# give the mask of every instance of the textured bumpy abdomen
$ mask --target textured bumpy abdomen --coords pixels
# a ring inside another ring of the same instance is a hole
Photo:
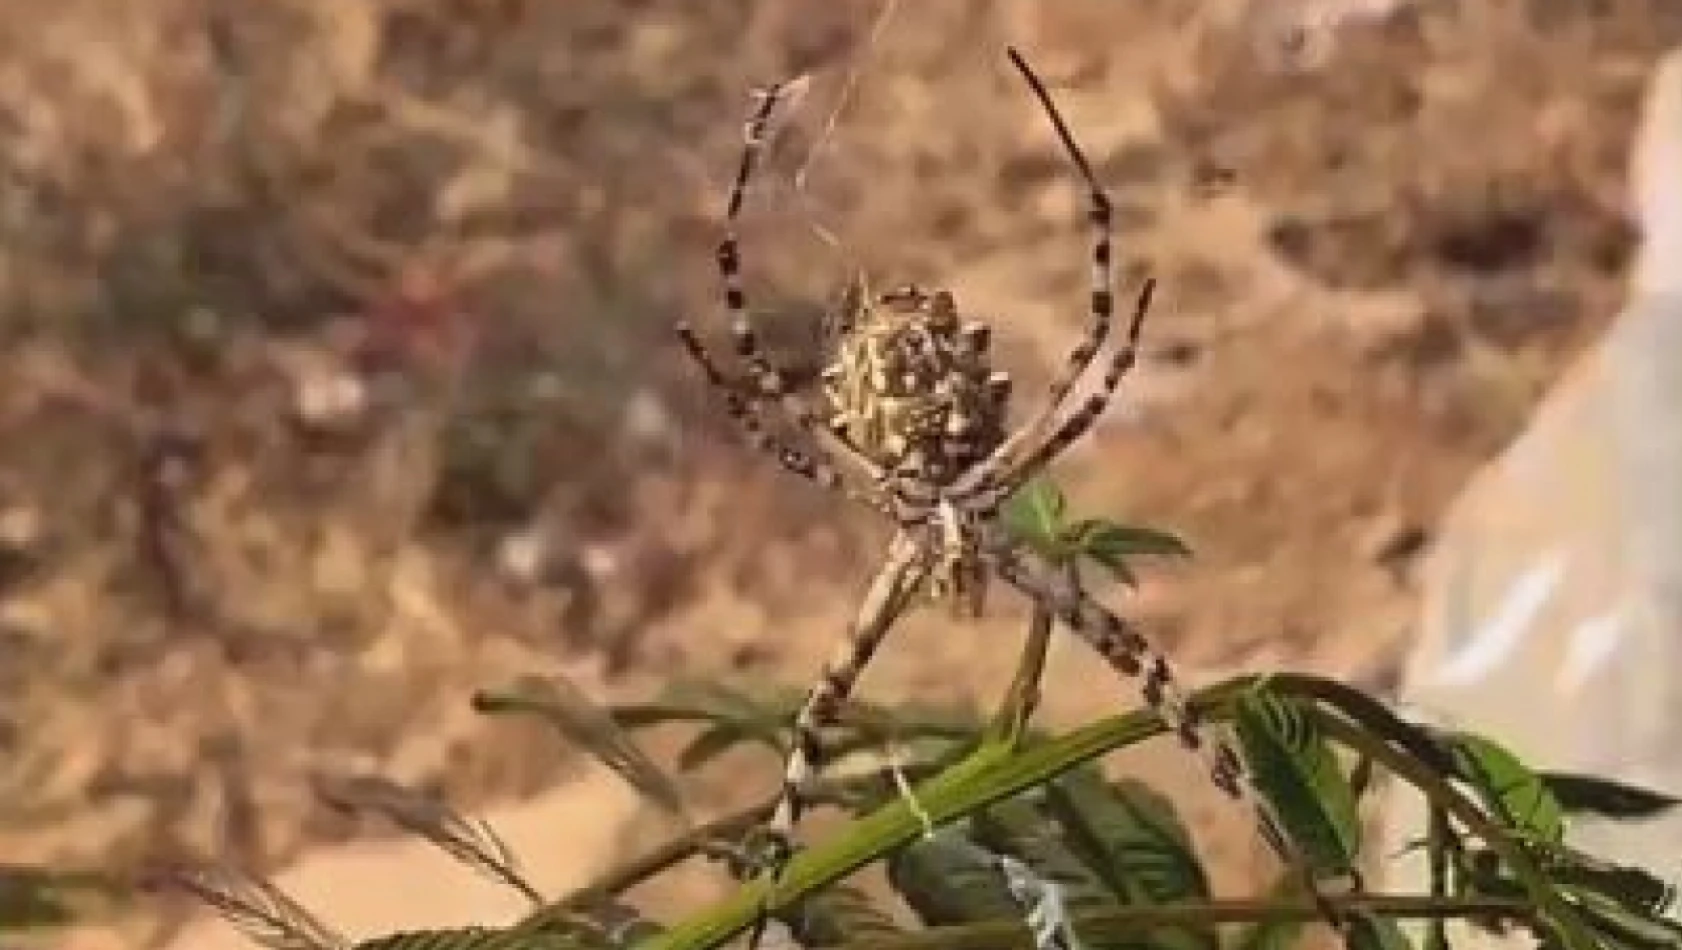
[[[990,369],[986,328],[977,322],[962,326],[950,293],[906,287],[872,298],[861,293],[850,298],[849,310],[838,318],[832,358],[822,373],[834,429],[865,455],[890,472],[941,487],[988,455],[1000,443],[1009,388],[1007,377]]]

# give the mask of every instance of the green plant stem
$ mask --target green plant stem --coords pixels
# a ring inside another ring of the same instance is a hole
[[[1003,703],[989,726],[985,741],[991,743],[1002,743],[1012,748],[1019,748],[1027,733],[1029,723],[1041,700],[1041,684],[1055,618],[1047,604],[1037,601],[1032,606],[1028,632],[1016,670]]]
[[[924,720],[907,725],[896,720],[891,711],[878,705],[850,699],[837,714],[835,726],[839,728],[851,728],[874,738],[890,736],[942,738],[956,741],[972,738],[976,729],[973,722],[954,721],[949,723]],[[677,723],[712,725],[719,722],[718,714],[680,703],[639,702],[616,704],[608,708],[609,712],[622,728],[632,730]],[[787,710],[787,717],[794,716],[794,708]]]
[[[1433,804],[1428,808],[1427,851],[1430,894],[1434,897],[1442,898],[1447,896],[1449,888],[1448,874],[1450,861],[1449,840],[1450,829],[1448,816],[1442,808]],[[1448,950],[1448,941],[1443,921],[1432,921],[1427,933],[1425,943],[1426,950]]]
[[[703,852],[711,842],[739,835],[768,819],[775,806],[775,800],[767,800],[749,808],[723,816],[694,827],[648,852],[611,869],[589,885],[574,892],[558,902],[558,906],[576,909],[602,897],[615,896]]]
[[[907,802],[896,800],[847,824],[833,838],[794,857],[773,897],[767,902],[763,881],[748,884],[720,904],[637,946],[639,950],[698,950],[719,946],[747,927],[764,906],[780,910],[917,838],[924,826]],[[1147,709],[1095,722],[1058,738],[1014,752],[997,746],[984,746],[951,768],[920,784],[915,792],[924,812],[938,827],[1043,783],[1102,754],[1164,734],[1163,723]],[[1407,736],[1372,733],[1316,706],[1308,710],[1329,738],[1369,756],[1412,785],[1481,838],[1514,870],[1542,918],[1559,930],[1568,950],[1600,950],[1570,905],[1546,881],[1537,865],[1517,842],[1429,766],[1398,748]],[[1300,675],[1266,677],[1269,687],[1284,694],[1345,704],[1353,690],[1335,681]],[[1231,700],[1261,678],[1243,676],[1197,692],[1189,701],[1210,720],[1231,719]]]
[[[532,917],[543,915],[555,909],[578,910],[606,897],[615,897],[687,860],[705,854],[713,842],[738,837],[767,820],[775,807],[776,799],[771,798],[750,807],[727,814],[693,827],[659,845],[649,852],[613,867],[591,883],[533,913]],[[815,805],[834,804],[843,796],[847,780],[813,789],[809,800]]]
[[[895,800],[847,825],[828,841],[798,854],[787,866],[775,894],[768,902],[764,882],[751,882],[719,905],[638,946],[638,950],[697,950],[719,946],[750,925],[762,908],[782,909],[914,839],[923,831],[922,820],[905,800]],[[1152,712],[1143,710],[1097,722],[1057,739],[1014,753],[996,746],[985,746],[953,767],[918,786],[915,794],[925,814],[937,827],[1042,783],[1106,752],[1161,734],[1166,728]],[[1228,684],[1198,693],[1193,702],[1205,707],[1234,693]]]
[[[1151,906],[1130,906],[1070,914],[1076,930],[1085,941],[1108,942],[1105,938],[1156,929],[1213,924],[1300,921],[1309,922],[1321,919],[1319,906],[1308,901],[1228,900]],[[1394,919],[1447,919],[1471,917],[1497,917],[1525,922],[1533,916],[1533,910],[1525,901],[1497,898],[1455,899],[1400,895],[1363,894],[1327,898],[1327,902],[1342,912],[1362,912]],[[1002,950],[1033,946],[1033,936],[1020,920],[1006,919],[973,924],[937,927],[892,938],[873,936],[869,940],[839,944],[834,950]]]

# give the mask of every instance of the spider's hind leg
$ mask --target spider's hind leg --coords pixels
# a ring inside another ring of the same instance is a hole
[[[1243,760],[1224,733],[1205,721],[1199,709],[1187,702],[1167,659],[1136,627],[1118,616],[1088,594],[1073,577],[1048,569],[1029,553],[1001,547],[994,560],[1001,578],[1031,599],[1043,604],[1123,677],[1138,680],[1145,704],[1162,719],[1183,747],[1200,758],[1214,787],[1253,815],[1258,833],[1279,859],[1302,878],[1327,922],[1338,930],[1346,923],[1325,898],[1318,880],[1294,841],[1289,837],[1268,803],[1253,789]]]
[[[774,889],[793,853],[795,829],[808,804],[805,795],[823,762],[822,731],[835,723],[841,708],[893,623],[904,613],[927,574],[927,561],[916,539],[901,530],[892,539],[886,559],[873,580],[842,644],[824,667],[816,685],[808,693],[795,718],[790,752],[786,761],[782,786],[767,829],[770,840],[767,874]],[[748,946],[757,948],[770,917],[763,912],[756,922]]]

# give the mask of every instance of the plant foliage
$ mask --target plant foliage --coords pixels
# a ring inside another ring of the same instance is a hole
[[[687,821],[681,779],[739,748],[781,757],[787,724],[802,696],[793,690],[755,691],[722,682],[676,682],[649,702],[604,706],[563,680],[528,677],[473,699],[482,713],[538,716],[570,743],[607,764],[653,804],[686,820],[682,834],[569,895],[544,897],[519,878],[513,855],[491,829],[387,783],[363,778],[334,787],[342,804],[376,811],[532,898],[535,909],[516,925],[396,934],[354,945],[362,950],[700,950],[733,941],[767,908],[801,946],[892,949],[1009,947],[1150,950],[1279,950],[1300,945],[1322,916],[1300,880],[1285,874],[1268,893],[1246,899],[1216,898],[1195,837],[1171,798],[1137,780],[1106,774],[1103,755],[1164,736],[1165,725],[1147,710],[1123,713],[1055,736],[1028,730],[1050,620],[1037,611],[1016,682],[990,718],[974,710],[846,704],[828,740],[836,755],[898,749],[891,768],[827,780],[812,800],[843,815],[839,830],[795,855],[772,895],[762,883],[743,883],[730,898],[679,920],[653,920],[624,900],[626,891],[687,861],[724,856],[738,875],[743,841],[769,814],[765,802],[699,825]],[[1351,890],[1331,897],[1349,950],[1406,950],[1414,940],[1398,921],[1424,920],[1427,950],[1447,948],[1449,918],[1492,929],[1524,928],[1548,948],[1591,950],[1682,948],[1682,928],[1668,918],[1674,891],[1654,875],[1578,852],[1568,845],[1571,822],[1582,816],[1634,822],[1664,814],[1680,801],[1672,795],[1599,778],[1535,770],[1491,737],[1412,724],[1379,699],[1335,680],[1294,674],[1234,678],[1190,697],[1205,719],[1232,727],[1259,792],[1316,877],[1350,881]],[[1095,519],[1071,519],[1062,493],[1039,480],[1013,498],[1003,514],[1015,535],[1073,573],[1090,560],[1128,583],[1137,557],[1185,557],[1188,549],[1172,535]],[[1361,805],[1384,784],[1424,798],[1430,816],[1428,894],[1367,894],[1358,871],[1379,861],[1361,835]],[[271,948],[335,948],[344,943],[270,887],[235,875],[201,872],[176,878]],[[669,769],[642,751],[635,734],[654,728],[689,728],[692,737]],[[886,891],[853,877],[870,864],[885,869]]]

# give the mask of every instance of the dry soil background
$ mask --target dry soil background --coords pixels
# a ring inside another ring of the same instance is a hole
[[[756,304],[780,353],[808,366],[815,317],[850,269],[941,284],[993,321],[1017,375],[1039,381],[1081,330],[1087,252],[1080,197],[1049,132],[1001,54],[1018,43],[1043,71],[1118,201],[1126,280],[1161,278],[1144,361],[1105,424],[1060,470],[1078,505],[1182,532],[1198,553],[1127,600],[1195,676],[1217,667],[1303,665],[1382,684],[1408,634],[1414,560],[1455,488],[1517,429],[1537,394],[1616,309],[1630,238],[1623,210],[1625,153],[1646,69],[1682,36],[1682,5],[1670,0],[1256,4],[1204,0],[904,2],[871,45],[874,5],[492,0],[8,0],[0,25],[0,857],[121,869],[183,850],[273,870],[313,845],[382,832],[338,820],[310,796],[314,771],[361,767],[441,790],[466,809],[531,794],[568,774],[570,757],[536,732],[474,718],[467,693],[524,671],[561,670],[610,696],[639,695],[669,671],[802,681],[828,649],[880,539],[880,525],[753,457],[682,363],[668,326],[680,313],[722,332],[710,267],[717,215],[751,84],[806,71],[812,77],[753,200],[745,246]],[[1005,602],[978,631],[922,616],[893,642],[864,687],[875,697],[983,697],[1006,678],[1021,609]],[[1059,651],[1050,717],[1066,720],[1132,702],[1074,648]],[[1191,768],[1141,760],[1166,783],[1196,784]],[[715,780],[718,801],[761,793]],[[125,940],[157,936],[151,914]]]

